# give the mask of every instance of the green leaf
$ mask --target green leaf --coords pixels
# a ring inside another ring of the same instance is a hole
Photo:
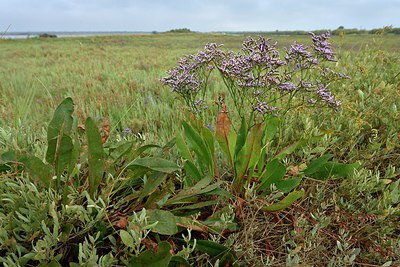
[[[262,129],[261,124],[255,124],[250,130],[246,140],[245,147],[241,150],[245,152],[239,155],[244,158],[237,162],[241,162],[241,166],[237,166],[239,167],[237,175],[240,179],[247,173],[249,169],[254,168],[255,164],[257,163],[260,156],[261,150],[261,141]]]
[[[105,156],[103,148],[101,136],[99,132],[97,127],[92,119],[88,117],[85,124],[87,140],[88,144],[88,156],[89,178],[89,190],[92,195],[96,192],[102,180],[104,174],[105,166],[104,158]]]
[[[190,205],[184,206],[177,208],[173,209],[173,211],[184,210],[188,210],[197,209],[205,207],[214,205],[220,202],[219,200],[210,200],[208,201],[204,201],[200,202]]]
[[[180,256],[175,256],[177,255],[173,256],[172,257],[170,263],[168,266],[169,267],[188,267],[192,266],[187,262],[187,260]]]
[[[4,172],[12,170],[11,169],[11,163],[17,163],[18,161],[18,157],[16,152],[14,151],[8,151],[0,155],[0,172]]]
[[[316,159],[312,160],[308,166],[303,172],[307,176],[312,174],[316,172],[329,160],[334,156],[331,154],[326,154]]]
[[[305,192],[304,189],[299,190],[301,191],[294,191],[290,193],[283,199],[276,203],[272,204],[273,205],[263,207],[262,210],[270,212],[282,210],[288,207],[296,201],[304,196]]]
[[[213,160],[211,155],[211,151],[209,149],[207,145],[199,133],[194,130],[194,128],[184,121],[183,122],[184,132],[185,136],[190,148],[194,151],[197,157],[197,161],[198,161],[200,166],[205,170],[210,170],[210,172],[213,168]]]
[[[277,189],[283,192],[283,193],[287,193],[294,189],[295,188],[300,184],[301,178],[295,177],[291,177],[293,178],[283,179],[279,180],[275,182]]]
[[[294,143],[293,144],[288,146],[279,152],[274,158],[275,159],[282,159],[286,156],[292,153],[297,149],[307,144],[307,140],[306,142],[305,138]]]
[[[71,154],[73,149],[72,138],[68,135],[70,135],[73,123],[73,119],[72,114],[74,110],[73,106],[73,102],[71,98],[66,98],[57,108],[54,114],[53,118],[48,126],[47,137],[48,146],[46,154],[46,161],[55,167],[56,175],[59,177],[64,169],[65,169],[66,165],[70,163]]]
[[[207,144],[207,145],[212,156],[214,155],[215,149],[215,141],[212,133],[208,127],[203,126],[201,132],[202,135]]]
[[[280,163],[278,159],[274,159],[268,163],[263,173],[261,174],[260,179],[261,185],[260,183],[259,190],[269,189],[267,188],[269,188],[271,184],[276,184],[276,182],[282,179],[286,173],[286,167],[281,163]]]
[[[164,235],[173,235],[177,233],[178,232],[178,228],[177,228],[175,216],[169,211],[164,210],[160,210],[154,209],[156,210],[151,210],[147,212],[148,218],[148,223],[151,224],[158,222],[155,227],[151,229],[151,231]]]
[[[19,160],[24,166],[25,170],[29,173],[32,179],[37,183],[47,188],[50,188],[51,183],[52,179],[52,171],[51,167],[43,162],[38,158],[32,155],[27,154],[21,157]]]
[[[18,160],[18,156],[16,152],[14,151],[7,151],[2,154],[0,158],[1,162],[2,163],[13,162],[17,162]]]
[[[248,168],[254,168],[254,167],[257,163],[261,155],[262,148],[261,144],[262,130],[262,124],[256,124],[251,128],[248,139],[248,145],[246,151],[248,152],[245,154],[249,155],[250,159],[248,166]]]
[[[148,169],[165,173],[172,173],[180,169],[179,168],[175,163],[174,163],[165,159],[156,157],[146,157],[142,158],[139,158],[133,161],[128,164],[127,169],[134,169],[135,167],[136,166],[148,168]]]
[[[222,255],[230,250],[229,249],[229,248],[223,245],[217,243],[213,241],[207,240],[197,240],[195,250],[205,253],[211,256],[217,256]],[[193,246],[194,242],[195,241],[191,241],[190,242]]]
[[[239,152],[240,152],[245,145],[247,137],[247,134],[248,132],[246,120],[243,117],[242,119],[241,126],[239,130],[239,132],[237,136],[235,148],[235,162],[238,160],[243,160],[240,158],[238,159]]]
[[[140,156],[142,154],[146,151],[151,148],[162,148],[159,145],[149,144],[147,145],[142,146],[135,150],[133,154],[133,158]]]
[[[196,240],[196,245],[195,250],[205,253],[213,257],[212,262],[219,260],[220,266],[238,266],[235,262],[237,261],[236,256],[228,247],[224,246],[212,241],[206,240]],[[194,244],[194,240],[189,242],[193,245]]]
[[[157,252],[150,251],[148,250],[143,252],[137,256],[132,257],[130,262],[128,266],[133,267],[167,267],[171,261],[172,255],[170,254],[171,246],[167,241],[163,241],[158,244],[158,248]]]
[[[329,178],[341,178],[349,176],[353,174],[355,170],[359,168],[360,164],[359,163],[347,164],[332,162],[326,162],[319,170],[309,175],[311,177],[316,179],[325,180]]]
[[[111,158],[115,161],[119,160],[121,158],[125,155],[132,150],[133,146],[133,141],[123,141],[125,142],[120,142],[116,143],[116,146],[112,147],[109,148],[110,152],[111,152],[110,154]],[[112,145],[114,144],[110,144],[108,145]]]
[[[185,188],[178,193],[178,194],[171,198],[167,201],[166,205],[174,205],[176,204],[187,203],[183,200],[190,198],[201,195],[206,195],[211,192],[219,188],[222,182],[222,181],[217,182],[210,185],[211,181],[211,177],[207,176],[206,176],[196,184],[195,185],[191,187]]]
[[[201,180],[202,179],[202,175],[201,175],[199,170],[197,168],[191,161],[187,160],[184,164],[184,169],[186,173],[186,175],[192,178],[194,178],[195,182],[197,182]]]
[[[272,140],[275,136],[277,132],[279,124],[279,120],[278,117],[272,116],[274,117],[270,117],[265,121],[265,125],[263,139],[263,144],[264,144],[268,141]]]
[[[176,136],[176,144],[179,151],[179,152],[184,159],[188,160],[193,162],[193,159],[188,147],[187,146],[186,142],[183,139],[182,135],[179,132]]]
[[[120,235],[121,239],[125,246],[130,247],[128,248],[133,248],[135,247],[134,240],[130,233],[124,230],[120,230]]]
[[[149,176],[143,188],[139,197],[138,202],[140,202],[148,195],[156,190],[161,183],[165,180],[167,176],[165,173],[157,172]]]
[[[42,267],[42,266],[49,267],[62,267],[62,266],[57,260],[53,260],[49,263],[42,263],[39,265],[37,266]]]

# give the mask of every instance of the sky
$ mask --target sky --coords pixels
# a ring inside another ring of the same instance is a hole
[[[0,0],[0,32],[8,31],[12,32],[35,31],[165,31],[178,28],[188,28],[194,31],[206,32],[215,31],[258,31],[335,29],[342,25],[346,28],[371,29],[391,25],[395,27],[400,27],[400,0],[253,0],[108,0]]]

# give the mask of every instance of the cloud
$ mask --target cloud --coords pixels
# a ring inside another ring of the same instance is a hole
[[[325,28],[332,29],[341,25],[349,27],[375,28],[390,24],[400,28],[400,1],[396,0],[338,0],[334,1],[320,0],[297,1],[291,0],[196,0],[151,0],[144,1],[134,0],[35,0],[18,0],[8,1],[0,0],[0,30],[12,24],[11,31],[38,31],[42,30],[63,31],[84,31],[89,30],[96,31],[105,30],[150,31],[155,30],[162,31],[174,28],[186,27],[199,31],[236,30],[278,30],[301,29],[308,30]]]

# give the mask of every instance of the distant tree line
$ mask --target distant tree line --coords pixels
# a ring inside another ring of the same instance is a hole
[[[167,32],[176,33],[188,33],[192,32],[190,29],[186,28],[179,28],[177,29],[172,29],[169,31]]]
[[[362,29],[353,28],[347,29],[342,26],[341,26],[336,29],[330,31],[332,35],[339,35],[362,34],[400,34],[400,28],[395,28],[391,26],[386,26],[382,28],[368,30]],[[274,34],[285,35],[304,35],[308,34],[308,31],[278,31],[278,30],[274,32]],[[320,34],[324,33],[329,30],[324,29],[326,30],[318,30],[312,31],[316,34]]]
[[[313,32],[316,34],[321,34],[330,31],[332,35],[343,36],[343,35],[360,34],[400,34],[400,28],[395,28],[391,26],[386,26],[381,28],[368,30],[362,29],[353,28],[347,29],[342,26],[341,26],[334,30],[323,29],[321,30],[314,30]],[[274,31],[256,32],[251,31],[247,32],[231,32],[229,33],[238,34],[244,34],[242,33],[250,34],[254,34],[254,35],[262,33],[262,34],[285,35],[308,35],[309,31],[296,30],[294,31],[283,31],[278,30]]]

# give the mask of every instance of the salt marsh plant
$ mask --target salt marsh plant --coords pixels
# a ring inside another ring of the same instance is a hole
[[[187,147],[181,137],[177,139],[181,153],[186,160],[185,165],[186,172],[198,181],[207,169],[209,175],[218,175],[215,159],[214,142],[218,141],[231,167],[232,192],[236,195],[243,196],[245,188],[255,182],[261,196],[271,191],[271,186],[288,195],[274,206],[266,207],[265,210],[276,210],[285,208],[304,195],[304,191],[293,191],[299,184],[303,176],[313,176],[323,180],[335,176],[345,176],[351,174],[356,165],[343,165],[329,161],[332,155],[325,155],[312,161],[295,175],[288,176],[286,168],[280,161],[286,156],[302,146],[306,145],[310,140],[301,140],[280,151],[280,137],[284,123],[285,116],[290,110],[306,107],[317,109],[328,108],[335,112],[339,110],[341,103],[330,90],[338,80],[349,78],[344,74],[333,70],[330,65],[337,61],[335,54],[329,41],[329,32],[321,35],[311,33],[312,45],[308,46],[295,42],[285,49],[283,56],[278,50],[275,43],[262,37],[255,39],[249,37],[243,42],[241,51],[237,53],[221,51],[221,46],[214,43],[207,44],[203,50],[193,55],[188,55],[179,61],[177,66],[168,72],[169,76],[161,79],[163,83],[171,87],[172,92],[179,94],[193,114],[201,114],[206,107],[204,100],[209,90],[209,78],[213,70],[218,71],[233,104],[232,111],[228,110],[226,104],[222,102],[222,108],[216,120],[215,135],[192,116],[190,124],[183,122],[184,134],[188,143]],[[192,149],[196,154],[199,168],[196,168],[188,148]],[[235,113],[240,122],[232,120],[235,116],[229,116],[228,112]],[[238,128],[231,129],[231,123]]]

